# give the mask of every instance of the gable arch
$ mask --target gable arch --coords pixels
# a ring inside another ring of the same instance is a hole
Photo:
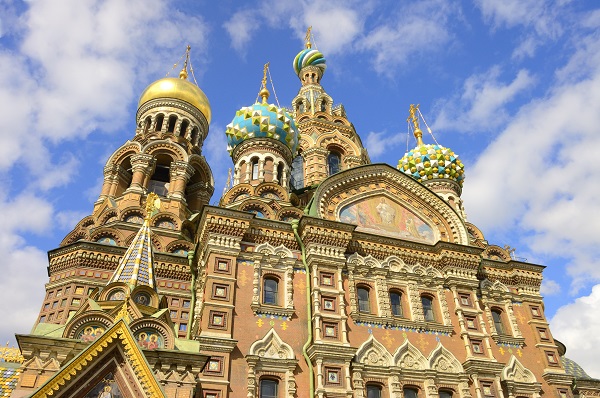
[[[316,140],[316,146],[323,148],[328,148],[337,146],[343,150],[342,156],[360,156],[362,150],[351,139],[343,135],[338,129],[332,131],[322,135]]]
[[[438,344],[434,350],[430,353],[429,358],[429,368],[433,369],[439,372],[448,373],[463,373],[464,371],[462,365],[454,355],[441,344],[439,341]]]
[[[263,338],[254,342],[249,349],[249,355],[255,355],[262,358],[283,359],[295,359],[294,351],[291,346],[286,343],[280,338],[275,329],[271,328]]]
[[[163,140],[157,140],[146,145],[141,152],[155,157],[159,155],[165,155],[169,157],[174,161],[188,161],[188,156],[184,149],[180,146],[169,141]]]
[[[393,363],[397,366],[403,369],[424,370],[429,369],[429,362],[423,355],[419,350],[419,349],[412,345],[407,338],[404,343],[397,349],[393,357]]]
[[[386,164],[372,164],[352,168],[333,175],[322,182],[315,193],[310,213],[322,218],[358,225],[357,230],[412,240],[433,244],[441,240],[465,245],[469,245],[469,236],[463,220],[451,206],[432,191],[410,177]],[[370,205],[372,214],[367,214],[367,221],[376,220],[371,224],[376,228],[364,227],[356,214],[353,219],[342,214],[344,208],[368,199],[383,199],[398,212],[402,214],[399,221],[393,219],[394,214],[390,213],[382,203],[382,209],[377,209],[375,204]],[[387,221],[389,228],[384,225]]]
[[[121,164],[125,158],[142,152],[142,146],[138,141],[133,141],[125,144],[115,151],[109,158],[106,163],[107,165],[114,164]]]
[[[384,346],[371,334],[368,340],[365,341],[358,349],[356,355],[356,359],[359,363],[372,366],[378,366],[387,367],[393,365],[393,360],[392,356]]]

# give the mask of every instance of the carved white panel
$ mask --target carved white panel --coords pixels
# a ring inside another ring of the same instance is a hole
[[[399,347],[393,357],[393,361],[395,365],[405,369],[424,370],[429,368],[429,363],[428,361],[419,350],[406,339],[404,343]]]
[[[381,343],[377,341],[373,335],[370,335],[370,338],[361,345],[357,351],[356,356],[358,362],[366,365],[379,366],[388,366],[392,365],[393,361],[392,355],[388,351]]]

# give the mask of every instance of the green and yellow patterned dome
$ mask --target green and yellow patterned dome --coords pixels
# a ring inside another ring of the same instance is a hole
[[[410,176],[420,182],[425,182],[436,179],[448,179],[457,182],[461,188],[464,180],[464,166],[456,154],[450,149],[437,144],[424,144],[422,138],[422,132],[419,127],[418,115],[420,115],[419,106],[412,104],[410,108],[408,121],[413,123],[414,127],[414,135],[417,141],[417,146],[413,149],[409,151],[399,160],[397,168],[402,172]]]
[[[464,179],[464,166],[456,154],[451,149],[435,144],[422,144],[409,151],[399,160],[397,168],[404,173],[412,177],[416,180],[420,182],[443,178],[453,180],[462,187]]]

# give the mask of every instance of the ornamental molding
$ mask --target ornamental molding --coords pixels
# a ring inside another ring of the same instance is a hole
[[[356,353],[356,361],[363,364],[371,366],[383,366],[385,367],[393,365],[393,357],[383,345],[371,334],[368,340],[365,341],[358,349]]]
[[[203,136],[206,135],[203,133],[208,131],[208,123],[205,116],[195,107],[191,106],[186,102],[173,99],[168,100],[162,99],[154,99],[143,104],[136,113],[136,123],[139,124],[144,119],[145,113],[151,110],[155,113],[161,113],[161,110],[153,108],[170,107],[186,112],[200,124],[200,128],[199,129]]]
[[[538,382],[533,372],[532,372],[521,364],[514,355],[512,355],[507,365],[503,370],[501,374],[501,381],[508,392],[510,396],[514,396],[527,395],[536,398],[540,397],[542,384]]]
[[[272,327],[263,338],[254,342],[250,347],[248,355],[254,355],[261,358],[280,359],[289,359],[294,360],[295,358],[294,352],[291,346],[283,341]]]

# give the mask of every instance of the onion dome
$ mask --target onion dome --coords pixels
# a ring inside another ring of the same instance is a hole
[[[162,78],[150,84],[143,92],[140,97],[138,104],[138,109],[145,103],[154,99],[165,98],[177,99],[186,102],[199,110],[205,117],[209,124],[211,120],[211,109],[209,101],[207,97],[201,89],[195,84],[187,80],[188,75],[187,70],[187,65],[189,57],[189,49],[188,47],[187,57],[183,68],[179,75],[179,78],[171,77]]]
[[[413,122],[415,128],[414,135],[417,140],[417,146],[413,149],[409,151],[399,160],[397,168],[402,172],[412,177],[419,182],[424,182],[436,179],[449,179],[454,181],[462,187],[464,176],[464,165],[455,153],[450,149],[437,144],[424,144],[422,140],[422,132],[419,127],[416,112],[418,112],[418,106],[411,105],[409,121]]]
[[[323,54],[316,49],[312,49],[312,45],[310,40],[311,34],[312,26],[307,29],[305,40],[305,46],[306,48],[299,52],[294,59],[293,64],[294,70],[296,74],[300,77],[300,71],[304,68],[308,66],[312,66],[316,67],[320,69],[320,75],[324,74],[326,67],[326,61]]]
[[[443,178],[454,180],[462,187],[464,176],[464,166],[456,154],[451,149],[435,144],[424,144],[414,148],[405,154],[400,160],[398,164],[398,169],[418,181],[422,182],[434,179]]]
[[[309,66],[313,66],[317,67],[321,70],[321,74],[323,74],[326,68],[326,61],[323,54],[316,49],[306,48],[298,53],[294,59],[293,64],[294,70],[297,75],[300,76],[300,71],[305,67]]]
[[[257,137],[271,138],[280,141],[290,149],[293,155],[295,154],[298,146],[299,134],[296,124],[291,115],[288,114],[286,110],[275,105],[266,103],[269,93],[263,83],[263,88],[259,94],[262,98],[262,103],[256,103],[248,107],[244,107],[237,111],[235,116],[231,123],[227,125],[225,133],[227,137],[228,145],[228,150],[230,153],[240,144],[246,140]]]

